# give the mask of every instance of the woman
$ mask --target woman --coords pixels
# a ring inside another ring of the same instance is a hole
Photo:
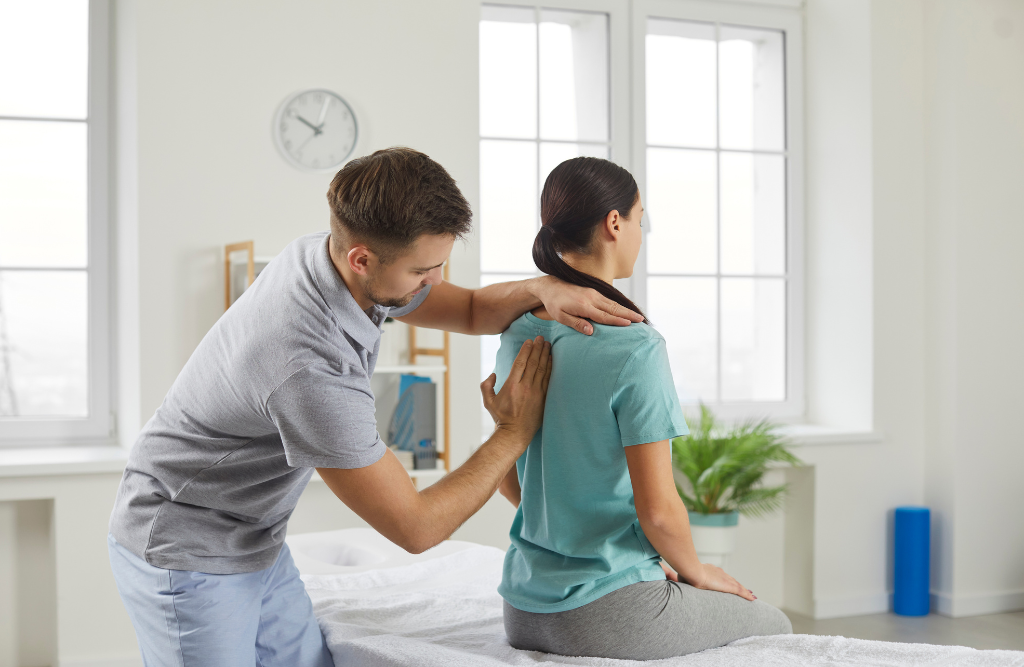
[[[622,328],[594,324],[594,336],[586,337],[554,321],[542,307],[520,317],[502,335],[495,373],[502,384],[523,341],[541,335],[551,343],[554,359],[542,427],[499,489],[517,508],[499,592],[503,596],[505,629],[512,647],[558,654],[641,660],[677,656],[721,645],[746,636],[791,633],[791,625],[784,613],[764,603],[717,566],[699,563],[691,538],[687,512],[676,491],[671,468],[670,439],[688,432],[674,388],[664,339],[647,321]],[[640,249],[642,208],[637,185],[628,171],[606,160],[577,157],[560,164],[548,176],[541,198],[542,225],[532,251],[539,270],[571,283],[595,288],[609,299],[640,313],[640,309],[611,285],[613,279],[630,277]]]

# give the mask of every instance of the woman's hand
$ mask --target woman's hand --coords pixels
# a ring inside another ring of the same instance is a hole
[[[723,570],[715,565],[703,563],[704,578],[702,582],[690,584],[696,588],[734,594],[748,600],[757,600],[756,596]]]
[[[557,321],[586,335],[593,334],[593,326],[586,320],[592,320],[601,324],[621,326],[642,322],[643,316],[605,297],[593,289],[570,284],[551,276],[541,276],[533,280],[531,292],[542,302],[548,313]]]

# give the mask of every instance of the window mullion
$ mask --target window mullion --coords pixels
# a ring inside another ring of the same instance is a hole
[[[535,212],[534,220],[535,232],[538,232],[541,224],[539,199],[542,186],[540,182],[541,162],[540,154],[541,150],[541,65],[540,34],[541,10],[539,6],[535,4],[534,9],[535,14],[536,54],[535,60],[536,76],[536,122],[535,159],[536,168],[535,177],[537,188],[534,200]]]
[[[722,350],[723,346],[722,323],[722,277],[721,273],[722,259],[721,216],[721,170],[720,129],[721,121],[719,56],[720,52],[720,25],[717,21],[714,25],[715,31],[715,47],[714,51],[715,65],[715,132],[716,206],[716,266],[715,270],[716,288],[716,402],[721,404],[723,379],[722,366]]]

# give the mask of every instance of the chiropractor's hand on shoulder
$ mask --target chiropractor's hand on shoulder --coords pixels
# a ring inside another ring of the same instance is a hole
[[[535,279],[534,294],[543,304],[549,315],[560,323],[571,327],[584,334],[589,335],[593,334],[593,327],[588,320],[607,325],[625,326],[643,321],[643,316],[609,299],[593,289],[571,284],[551,276],[542,276]]]
[[[492,373],[481,385],[484,404],[496,424],[496,430],[504,430],[514,434],[524,450],[541,424],[545,399],[552,368],[551,347],[541,336],[524,343],[501,390],[495,395],[496,376]]]

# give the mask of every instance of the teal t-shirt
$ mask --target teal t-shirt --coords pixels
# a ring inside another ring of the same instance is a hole
[[[623,448],[672,438],[688,432],[675,390],[663,337],[652,327],[641,323],[623,327],[594,324],[594,335],[587,337],[558,322],[542,320],[529,313],[516,320],[502,335],[496,362],[497,389],[502,385],[523,342],[540,334],[552,344],[553,365],[542,426],[516,465],[523,496],[510,531],[511,545],[506,555],[499,593],[511,606],[526,612],[547,613],[572,610],[631,583],[665,579],[659,556],[642,531],[635,511],[633,491]]]

